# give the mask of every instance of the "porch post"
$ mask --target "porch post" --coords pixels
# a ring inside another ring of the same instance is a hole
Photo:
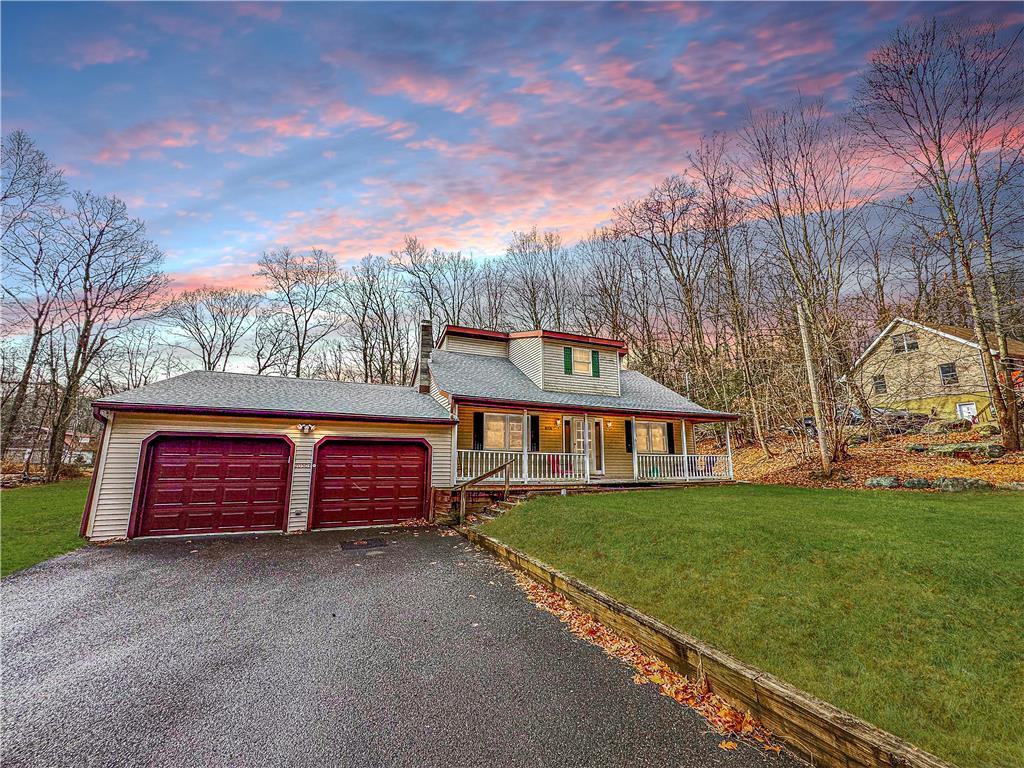
[[[632,442],[632,461],[633,479],[635,483],[638,479],[638,468],[637,445],[636,420],[634,415],[631,418]]]
[[[687,438],[686,423],[685,419],[681,419],[681,432],[684,463],[684,479],[687,483],[690,480],[688,444]]]
[[[729,422],[726,422],[726,436],[727,458],[728,477],[731,481],[733,478],[733,462],[731,446],[730,426]]]
[[[452,449],[452,461],[451,478],[452,486],[457,485],[459,456],[458,449],[458,404],[453,402],[451,414],[455,421],[452,432],[452,439],[451,443]]]
[[[589,420],[588,416],[585,412],[582,417],[583,422],[584,444],[584,455],[585,481],[588,485],[590,481],[590,458],[591,454],[590,447]]]
[[[527,433],[529,421],[528,411],[524,408],[522,416],[522,481],[525,485],[529,481],[528,472],[529,465],[528,456],[529,439]]]

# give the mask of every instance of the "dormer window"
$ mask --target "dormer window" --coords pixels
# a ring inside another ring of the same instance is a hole
[[[600,373],[599,353],[595,350],[578,347],[564,347],[564,372],[568,375],[573,375],[599,377]]]

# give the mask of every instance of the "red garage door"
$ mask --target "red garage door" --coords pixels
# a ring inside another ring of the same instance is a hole
[[[159,436],[149,446],[144,478],[144,491],[137,535],[162,535],[246,531],[282,530],[285,519],[289,478],[291,445],[285,439],[235,436]]]
[[[394,523],[426,516],[427,462],[427,447],[419,441],[326,441],[317,449],[310,528],[325,528]]]

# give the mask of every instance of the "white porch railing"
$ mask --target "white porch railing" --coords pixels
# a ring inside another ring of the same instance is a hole
[[[588,479],[586,454],[528,452],[526,456],[526,483],[580,483]],[[496,468],[509,461],[515,461],[510,467],[510,482],[524,483],[523,464],[523,455],[522,451],[489,450],[458,450],[456,482],[467,480]],[[483,482],[488,483],[503,482],[503,476],[497,475]]]
[[[636,479],[645,481],[674,480],[725,480],[732,479],[729,459],[727,455],[642,454],[637,454]]]

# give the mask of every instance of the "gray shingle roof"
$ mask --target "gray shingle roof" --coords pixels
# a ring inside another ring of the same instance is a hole
[[[178,408],[311,414],[331,414],[411,419],[450,419],[448,411],[429,395],[420,393],[411,387],[355,383],[246,374],[194,371],[95,401],[96,406],[129,404],[147,407],[168,406]]]
[[[635,371],[625,370],[621,371],[621,396],[615,396],[552,392],[541,389],[507,358],[436,350],[431,354],[430,369],[440,389],[456,397],[475,398],[580,407],[606,410],[643,411],[729,418],[733,415],[709,410],[698,405],[687,398]]]

